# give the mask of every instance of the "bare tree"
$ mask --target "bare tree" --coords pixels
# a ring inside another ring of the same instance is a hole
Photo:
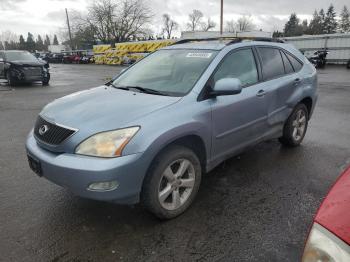
[[[190,31],[194,31],[201,25],[201,21],[203,17],[203,13],[199,10],[195,10],[197,9],[193,10],[191,14],[189,14],[189,23],[188,21],[187,26]]]
[[[232,19],[228,21],[226,21],[225,31],[228,32],[233,33],[237,30],[235,30],[236,26],[236,24],[234,20]]]
[[[202,30],[205,31],[209,31],[211,29],[216,27],[216,23],[212,20],[210,19],[212,18],[208,17],[207,22],[203,22],[201,26],[202,26]]]
[[[167,39],[170,39],[172,34],[173,30],[177,30],[178,26],[178,23],[176,21],[172,20],[169,14],[163,14],[163,33],[167,33],[166,34]]]
[[[244,15],[238,19],[236,25],[237,31],[241,31],[240,32],[253,30],[255,27],[254,23],[252,21],[251,16],[248,16]]]
[[[143,0],[96,0],[88,8],[88,14],[83,20],[93,31],[98,39],[105,43],[114,42],[123,42],[135,38],[140,35],[144,35],[148,24],[153,16],[150,9],[144,4]]]

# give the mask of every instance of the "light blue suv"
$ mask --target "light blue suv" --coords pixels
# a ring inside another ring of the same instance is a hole
[[[225,160],[262,141],[277,138],[285,146],[297,146],[302,142],[317,99],[317,77],[316,70],[301,53],[291,46],[277,41],[260,39],[249,41],[238,39],[182,41],[153,53],[127,69],[110,82],[102,86],[66,96],[47,105],[39,115],[34,128],[29,134],[26,145],[30,167],[38,174],[82,197],[125,204],[141,203],[158,217],[165,219],[173,218],[186,210],[195,198],[200,185],[202,174],[211,170]]]

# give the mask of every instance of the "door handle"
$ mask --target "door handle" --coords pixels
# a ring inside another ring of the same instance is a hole
[[[258,97],[262,97],[266,95],[266,92],[263,90],[259,90],[256,95]]]

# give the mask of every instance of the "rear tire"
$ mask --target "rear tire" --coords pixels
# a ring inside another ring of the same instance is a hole
[[[174,145],[168,148],[155,158],[145,178],[141,194],[141,202],[145,207],[149,211],[159,218],[162,219],[171,219],[181,214],[190,206],[198,192],[201,180],[201,164],[198,158],[194,152],[186,147]]]
[[[300,145],[306,133],[308,125],[309,116],[307,107],[302,103],[301,103],[296,106],[291,114],[286,121],[283,129],[283,133],[282,137],[279,138],[280,143],[286,146],[291,147],[295,147]]]

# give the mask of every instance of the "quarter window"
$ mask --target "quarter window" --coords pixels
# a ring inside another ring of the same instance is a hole
[[[237,78],[242,82],[242,86],[246,86],[254,84],[258,82],[258,76],[257,69],[252,49],[242,49],[229,54],[225,57],[223,61],[219,66],[213,77],[214,83],[219,80],[225,78]]]
[[[287,74],[294,73],[294,70],[291,63],[288,59],[283,51],[281,51],[281,56],[282,54],[283,61],[285,68],[285,73]]]
[[[286,54],[288,58],[291,62],[295,71],[297,72],[297,71],[301,70],[301,69],[303,65],[302,63],[297,60],[297,59],[290,55],[291,54],[286,53]]]
[[[260,56],[262,60],[262,67],[264,79],[267,80],[275,78],[281,76],[285,74],[284,69],[284,67],[281,55],[279,50],[275,48],[260,47],[258,48]]]

